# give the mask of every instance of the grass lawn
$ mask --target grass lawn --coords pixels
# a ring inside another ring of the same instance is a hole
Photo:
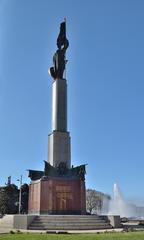
[[[0,240],[144,240],[144,232],[127,232],[129,233],[123,232],[125,233],[113,233],[87,234],[49,234],[43,233],[43,234],[25,233],[5,234],[0,234]]]

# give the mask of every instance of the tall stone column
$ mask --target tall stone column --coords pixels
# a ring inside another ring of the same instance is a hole
[[[57,40],[57,49],[53,56],[53,66],[49,68],[49,72],[53,79],[52,82],[52,131],[48,138],[48,164],[46,161],[44,171],[29,170],[29,176],[32,181],[30,185],[29,204],[29,214],[86,214],[85,203],[85,165],[81,165],[76,167],[71,167],[71,141],[67,126],[67,82],[64,76],[65,67],[67,62],[66,57],[66,51],[69,45],[69,43],[66,37],[66,20],[60,24],[60,31]]]
[[[53,81],[52,88],[52,132],[48,137],[48,161],[52,166],[57,167],[58,167],[60,163],[65,163],[66,167],[69,168],[71,167],[71,157],[70,140],[70,136],[68,131],[67,133],[67,83],[66,79],[57,79]]]
[[[57,79],[53,81],[52,88],[52,131],[56,131],[65,132],[67,131],[67,81],[64,79]]]

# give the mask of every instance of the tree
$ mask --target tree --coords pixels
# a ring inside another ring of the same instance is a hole
[[[5,186],[0,188],[0,214],[4,215],[5,214],[16,214],[18,213],[19,199],[19,192],[20,192],[17,186],[13,184],[9,184]],[[21,213],[27,213],[28,209],[28,196],[29,188],[27,184],[23,184],[21,187]]]
[[[22,208],[21,209],[21,213],[27,213],[28,211],[28,200],[29,192],[29,188],[28,183],[27,185],[26,183],[22,185],[21,188],[21,195],[22,193],[21,204]]]
[[[103,205],[103,201],[105,198],[110,199],[110,196],[101,192],[99,192],[93,189],[87,189],[86,192],[86,206],[87,210],[90,214],[94,212],[94,210],[97,214],[101,212],[102,210]]]
[[[5,190],[1,188],[0,193],[0,214],[4,215],[6,212],[7,214],[8,208],[7,204],[8,200],[8,196],[5,191]]]
[[[14,214],[18,212],[18,205],[17,207],[18,199],[18,190],[17,186],[13,184],[10,184],[6,186],[1,188],[0,191],[0,213],[3,214]]]

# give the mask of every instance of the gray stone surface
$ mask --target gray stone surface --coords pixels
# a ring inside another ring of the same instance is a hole
[[[4,215],[6,216],[2,216],[4,217],[0,219],[0,228],[7,229],[8,228],[9,229],[13,228],[14,215]]]
[[[0,232],[6,232],[10,230],[11,229],[28,229],[29,226],[34,219],[35,217],[35,215],[6,215],[1,219],[0,220]]]
[[[34,215],[14,215],[14,220],[13,225],[14,229],[28,229],[29,226],[36,216]]]
[[[71,166],[71,158],[70,141],[70,137],[68,132],[62,132],[54,131],[53,133],[49,135],[48,140],[48,162],[54,167],[56,167],[62,162],[66,163],[67,168],[70,168]]]
[[[54,81],[52,85],[52,131],[59,131],[66,132],[67,130],[67,83],[65,79],[58,79]]]
[[[29,229],[34,230],[85,230],[108,229],[112,229],[112,227],[106,219],[100,216],[94,215],[40,215],[38,216],[37,216],[31,224],[30,223]]]
[[[20,229],[25,232],[44,232],[44,229],[55,229],[66,229],[70,233],[82,233],[87,232],[91,233],[109,231],[113,231],[113,229],[109,224],[109,223],[105,218],[97,216],[79,215],[51,215],[43,216],[42,222],[44,223],[43,227],[40,227],[43,225],[39,225],[39,221],[35,220],[38,216],[34,215],[6,215],[1,219],[0,220],[0,234],[3,233],[7,233],[11,230],[18,229]],[[109,216],[110,218],[110,222],[112,225],[112,220],[117,221],[119,216]],[[114,227],[115,232],[116,231],[120,231],[124,230],[122,228],[117,229]],[[34,227],[30,228],[34,230],[28,230],[28,229],[30,225]],[[37,227],[34,226],[38,224],[41,231],[40,229],[39,231]],[[31,225],[32,222],[35,222],[34,225]],[[70,228],[74,229],[70,231]],[[56,223],[58,224],[56,227]]]
[[[122,227],[121,222],[120,216],[118,215],[107,215],[107,219],[109,220],[111,225],[115,228],[121,228]]]

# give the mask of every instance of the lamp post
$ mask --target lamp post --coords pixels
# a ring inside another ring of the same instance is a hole
[[[21,193],[22,179],[22,175],[19,177],[21,178],[16,180],[19,181],[20,185],[19,194],[19,215],[21,212]]]

